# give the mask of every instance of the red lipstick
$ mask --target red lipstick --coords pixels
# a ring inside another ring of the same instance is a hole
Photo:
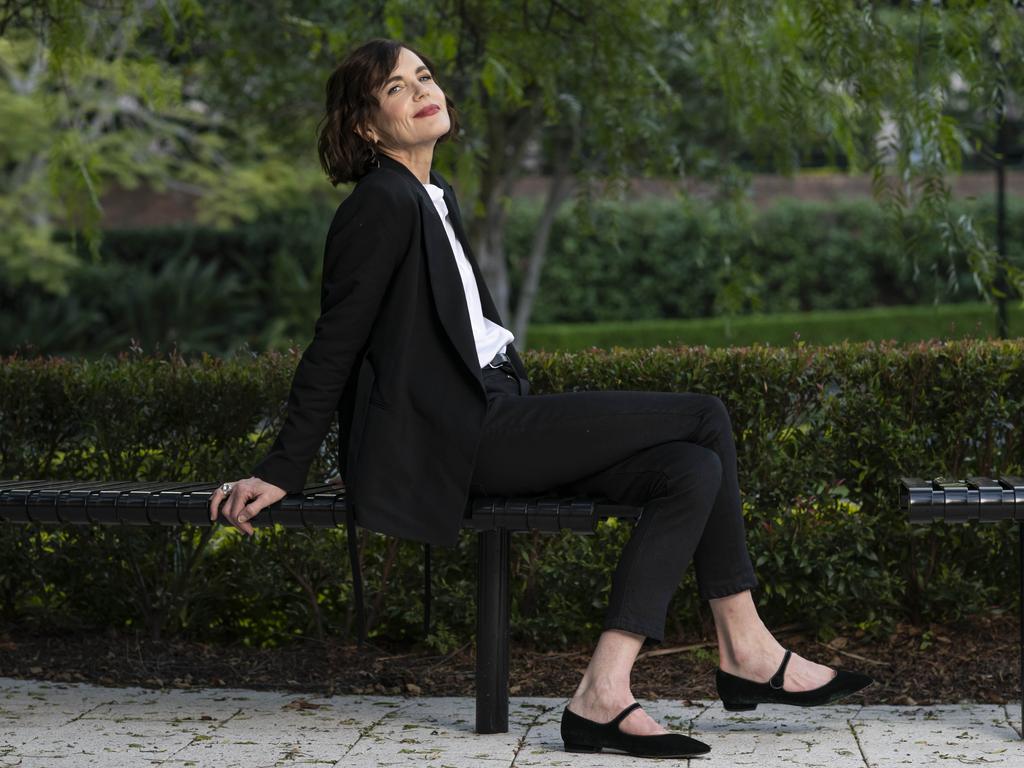
[[[421,117],[430,116],[440,111],[440,107],[435,104],[430,104],[425,107],[415,114],[415,117]]]

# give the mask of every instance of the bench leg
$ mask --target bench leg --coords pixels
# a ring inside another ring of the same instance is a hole
[[[1018,519],[1019,535],[1019,605],[1020,661],[1021,710],[1021,738],[1024,739],[1024,519]]]
[[[504,528],[478,532],[476,667],[476,733],[508,733],[509,622],[509,550],[510,532]]]

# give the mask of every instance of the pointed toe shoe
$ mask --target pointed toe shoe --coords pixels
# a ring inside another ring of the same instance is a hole
[[[869,676],[860,673],[839,669],[830,681],[815,689],[793,692],[783,690],[785,670],[792,652],[786,649],[784,658],[778,670],[767,683],[759,683],[727,673],[720,669],[716,670],[716,689],[725,709],[731,711],[747,711],[756,709],[757,705],[762,703],[785,704],[806,707],[828,704],[859,691],[874,682]]]
[[[664,758],[686,758],[704,754],[710,751],[710,747],[705,743],[681,734],[662,734],[642,736],[625,733],[619,729],[619,724],[634,710],[641,707],[640,702],[634,702],[623,710],[611,722],[599,723],[582,717],[565,708],[561,722],[561,735],[567,752],[597,753],[606,748],[618,750],[637,757]]]

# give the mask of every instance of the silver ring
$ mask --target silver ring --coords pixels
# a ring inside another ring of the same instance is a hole
[[[220,486],[220,490],[226,495],[230,494],[233,488],[232,483],[226,482]]]

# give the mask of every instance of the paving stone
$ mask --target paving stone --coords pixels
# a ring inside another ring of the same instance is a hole
[[[122,689],[107,689],[100,687],[63,684],[35,683],[28,681],[0,679],[0,733],[14,726],[23,727],[55,727],[79,717],[95,707],[123,695]]]
[[[103,702],[83,715],[83,719],[112,720],[137,719],[163,721],[182,719],[201,719],[205,716],[215,721],[225,721],[241,709],[256,705],[273,708],[282,706],[299,697],[291,693],[228,690],[217,692],[213,691],[151,690],[138,692],[113,701]]]
[[[19,749],[25,744],[38,736],[48,737],[53,735],[53,727],[35,725],[25,726],[15,721],[0,721],[0,755]]]
[[[381,766],[420,764],[461,766],[466,765],[489,766],[510,765],[520,741],[519,723],[533,720],[535,706],[511,701],[509,708],[509,732],[500,734],[475,734],[475,700],[467,697],[408,698],[401,708],[364,732],[343,756],[345,765],[371,765],[374,761]]]
[[[360,737],[362,731],[401,707],[403,700],[394,698],[353,696],[326,698],[291,694],[278,698],[251,697],[248,701],[235,701],[239,708],[234,715],[216,728],[207,739],[197,740],[173,755],[173,764],[189,762],[200,765],[241,766],[312,763],[331,765],[338,761]]]
[[[709,744],[712,750],[708,757],[731,765],[819,767],[840,768],[863,768],[864,761],[848,720],[859,711],[860,706],[841,706],[801,708],[778,705],[762,705],[748,712],[729,712],[717,700],[706,702],[707,707],[695,720],[692,736]]]
[[[193,722],[154,722],[142,720],[118,721],[78,720],[45,736],[40,735],[19,747],[17,753],[25,756],[54,758],[73,755],[95,756],[95,764],[121,763],[115,757],[124,756],[126,765],[146,759],[166,759],[196,739],[208,735],[217,724]]]
[[[69,755],[62,758],[22,756],[0,758],[0,768],[109,768],[149,768],[164,765],[160,762],[147,760],[140,761],[139,757],[135,756],[131,758],[131,762],[124,762],[116,757],[105,757],[99,762],[95,756],[89,755]]]
[[[160,690],[40,683],[0,679],[0,768],[107,768],[163,766],[170,768],[270,768],[304,766],[367,768],[422,766],[433,768],[510,768],[562,766],[611,767],[650,766],[650,761],[618,753],[581,755],[565,753],[558,729],[566,698],[512,697],[509,707],[509,733],[475,734],[475,699],[465,697],[312,696],[289,692],[228,689]],[[780,767],[879,768],[974,763],[1024,767],[1024,745],[1019,736],[1019,705],[952,705],[936,707],[836,706],[805,709],[764,704],[752,712],[727,713],[718,701],[640,700],[647,712],[671,729],[711,744],[710,754],[686,762],[690,765]]]
[[[1018,735],[1021,735],[1022,731],[1021,712],[1021,705],[1018,701],[1011,704],[1007,704],[1004,708],[1006,712],[1008,720],[1011,726],[1017,731]]]
[[[311,745],[300,741],[292,743],[283,741],[271,742],[248,739],[237,739],[215,734],[208,740],[192,743],[170,755],[162,765],[216,766],[220,768],[256,768],[260,766],[293,765],[300,762],[316,761],[322,764],[334,765],[346,749],[346,744],[335,744],[332,751],[325,745],[315,744]]]
[[[971,764],[1004,765],[1019,768],[1024,764],[1024,746],[1007,719],[1005,708],[998,705],[963,704],[931,707],[903,707],[883,706],[865,707],[850,721],[869,766],[934,766]]]

